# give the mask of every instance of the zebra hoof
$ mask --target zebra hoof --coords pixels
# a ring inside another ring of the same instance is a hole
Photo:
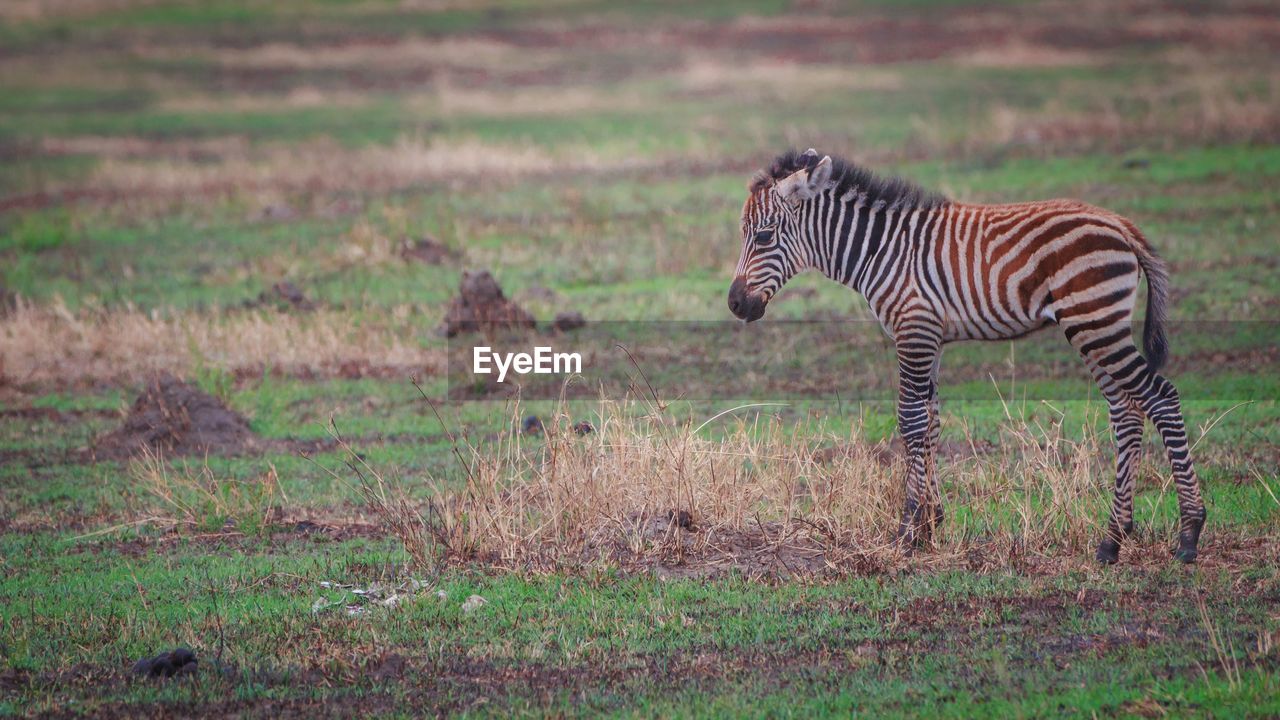
[[[1112,565],[1118,563],[1120,545],[1117,541],[1110,539],[1106,539],[1101,542],[1098,547],[1096,553],[1096,561],[1103,565]]]
[[[1196,562],[1198,555],[1198,545],[1205,518],[1201,516],[1184,523],[1184,530],[1180,533],[1178,546],[1173,552],[1174,557],[1185,564],[1191,564]]]

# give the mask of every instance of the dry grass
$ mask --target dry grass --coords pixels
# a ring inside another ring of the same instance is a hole
[[[183,113],[263,113],[315,108],[359,108],[371,104],[375,98],[368,94],[352,90],[335,90],[304,85],[292,88],[288,92],[217,94],[180,94],[162,99],[155,107],[159,110]]]
[[[952,119],[916,117],[913,121],[915,143],[928,154],[972,154],[1010,146],[1030,147],[1046,154],[1103,149],[1125,149],[1138,144],[1148,148],[1152,142],[1164,142],[1171,150],[1186,143],[1273,142],[1280,138],[1280,80],[1275,77],[1241,79],[1228,67],[1207,67],[1194,64],[1193,54],[1184,70],[1163,86],[1143,85],[1130,88],[1123,96],[1093,96],[1085,108],[1056,100],[1033,110],[998,103],[990,107],[979,121],[957,125]]]
[[[745,63],[709,56],[693,56],[678,77],[684,91],[699,93],[732,93],[739,98],[791,98],[798,101],[810,99],[815,92],[874,90],[898,90],[904,85],[900,73],[880,68],[782,62],[753,61]]]
[[[158,0],[5,0],[0,6],[0,19],[12,22],[34,21],[55,18],[65,18],[82,17],[151,4],[155,4]]]
[[[436,84],[432,93],[411,98],[405,104],[410,108],[426,113],[444,116],[483,116],[487,117],[536,116],[569,116],[581,113],[600,112],[621,112],[641,109],[653,101],[638,92],[620,92],[615,88],[604,86],[532,86],[495,89],[482,89],[452,80],[446,73]]]
[[[579,436],[565,408],[546,422],[545,439],[509,434],[487,444],[459,444],[457,452],[466,485],[452,491],[438,478],[427,515],[413,515],[411,526],[428,528],[411,554],[427,556],[440,550],[458,560],[481,560],[497,566],[561,570],[601,564],[704,575],[732,568],[750,575],[800,575],[875,572],[902,561],[894,540],[900,515],[903,465],[880,445],[866,441],[857,425],[837,436],[805,422],[786,422],[766,415],[734,422],[732,414],[706,421],[673,418],[653,406],[601,401],[592,419],[596,432]],[[995,449],[987,452],[971,442],[972,454],[940,460],[949,516],[932,550],[917,562],[990,567],[1017,565],[1031,558],[1089,554],[1101,536],[1109,500],[1109,456],[1099,445],[1108,436],[1090,419],[1080,441],[1060,423],[1026,423],[1020,411],[1010,410]],[[380,494],[396,498],[391,525],[404,524],[405,498],[373,472]],[[1140,522],[1140,534],[1163,542],[1177,531],[1173,522]],[[714,438],[702,431],[707,427],[724,429]]]
[[[1014,38],[1002,45],[975,48],[952,55],[951,60],[957,64],[964,66],[988,68],[1016,68],[1073,67],[1096,65],[1105,59],[1099,53],[1081,50],[1067,50],[1046,45],[1042,43],[1034,44],[1019,38]]]
[[[133,136],[89,136],[47,137],[41,139],[41,150],[47,154],[60,155],[85,154],[117,159],[140,158],[158,159],[163,158],[184,158],[207,159],[213,157],[244,157],[250,153],[251,148],[247,138],[239,136],[227,136],[207,138],[188,138],[176,139],[148,138]]]
[[[194,57],[209,60],[222,67],[239,70],[301,71],[314,70],[355,70],[416,71],[445,68],[482,70],[500,72],[517,68],[531,70],[549,67],[562,59],[563,53],[554,49],[521,47],[496,40],[474,37],[426,38],[409,36],[389,41],[344,42],[330,45],[302,45],[280,42],[237,48],[223,47],[183,48],[142,46],[134,50],[139,56],[152,60],[188,60]]]
[[[394,143],[353,149],[329,140],[318,139],[295,145],[266,145],[241,148],[229,144],[227,153],[196,158],[170,158],[160,162],[135,158],[114,150],[95,169],[88,181],[90,189],[128,194],[183,195],[254,191],[265,189],[323,191],[357,190],[364,193],[393,190],[425,182],[483,181],[578,171],[594,172],[659,164],[660,158],[636,159],[608,156],[589,148],[565,148],[555,152],[527,144],[500,144],[471,139],[441,141],[405,136]]]
[[[144,448],[143,454],[131,463],[129,469],[132,476],[147,493],[154,505],[159,505],[160,511],[146,513],[144,520],[132,524],[161,524],[173,527],[184,526],[212,532],[230,529],[246,534],[254,534],[265,530],[270,524],[272,514],[286,499],[280,487],[274,466],[269,465],[265,473],[247,480],[219,477],[206,464],[194,469],[186,464],[172,466],[151,449]]]
[[[139,381],[161,370],[182,376],[196,366],[233,371],[273,368],[283,372],[326,375],[339,372],[344,363],[369,363],[378,367],[401,367],[432,374],[443,371],[443,353],[420,348],[411,340],[415,337],[409,306],[394,309],[379,321],[362,320],[349,314],[323,310],[301,315],[251,311],[222,314],[146,312],[130,308],[106,310],[90,308],[74,312],[59,302],[44,307],[24,303],[0,320],[0,380],[16,384],[80,384],[101,381]]]

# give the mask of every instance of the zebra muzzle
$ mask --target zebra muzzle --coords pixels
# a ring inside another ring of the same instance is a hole
[[[737,317],[748,322],[757,320],[764,315],[767,302],[761,294],[748,292],[748,283],[744,277],[738,276],[733,282],[729,290],[728,299],[728,305],[731,312]]]

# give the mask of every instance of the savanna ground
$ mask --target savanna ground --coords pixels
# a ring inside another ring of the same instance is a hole
[[[0,6],[0,251],[0,712],[35,715],[355,715],[360,714],[1038,716],[1280,716],[1280,468],[1276,322],[1280,320],[1280,12],[1264,2],[779,2],[617,5],[580,0],[553,3],[12,0]],[[725,320],[724,294],[739,247],[735,222],[749,173],[789,145],[840,153],[967,200],[1004,201],[1071,195],[1134,217],[1171,265],[1174,279],[1172,378],[1182,391],[1210,513],[1199,566],[1170,562],[1176,512],[1159,444],[1148,431],[1135,537],[1112,569],[1091,562],[1109,498],[1111,451],[1104,406],[1058,338],[949,351],[943,365],[943,483],[949,518],[932,552],[905,558],[890,547],[897,506],[892,364],[860,301],[818,276],[793,280],[761,325],[725,331],[770,356],[768,371],[729,362],[683,322]],[[637,373],[630,390],[572,385],[566,401],[515,399],[489,386],[461,387],[446,373],[451,343],[435,332],[465,268],[484,268],[543,323],[530,337],[573,343],[544,322],[569,309],[616,331],[591,347]],[[161,371],[186,379],[249,420],[227,443],[196,454],[130,454],[108,444],[138,394]],[[180,645],[196,650],[199,670],[168,681],[132,676],[132,661]],[[778,320],[816,318],[856,328],[847,344]],[[516,433],[529,413],[543,418],[546,433]]]

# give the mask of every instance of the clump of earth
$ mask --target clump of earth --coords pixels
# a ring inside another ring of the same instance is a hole
[[[227,407],[221,400],[170,374],[164,372],[149,383],[135,401],[120,427],[96,438],[93,449],[94,456],[124,458],[150,451],[167,456],[212,454],[219,455],[239,454],[257,445],[257,438],[244,417]]]
[[[441,332],[447,337],[484,330],[511,329],[534,329],[535,321],[531,314],[507,298],[496,281],[488,271],[463,272],[458,295],[452,300],[447,310]]]

